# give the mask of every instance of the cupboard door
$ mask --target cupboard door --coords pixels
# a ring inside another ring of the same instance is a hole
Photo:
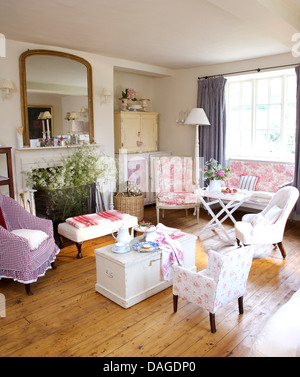
[[[128,153],[134,153],[139,151],[138,143],[137,143],[140,139],[140,117],[135,114],[131,114],[129,113],[125,115],[127,116],[121,117],[121,146],[122,148],[126,148]]]
[[[142,140],[141,150],[144,152],[152,152],[157,151],[158,147],[158,123],[157,118],[158,118],[157,114],[148,114],[146,113],[141,115],[141,142]]]

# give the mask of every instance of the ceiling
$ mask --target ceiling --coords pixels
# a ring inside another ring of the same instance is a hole
[[[293,35],[300,32],[300,0],[123,0],[0,0],[0,31],[8,39],[83,51],[174,69],[186,68],[248,59],[291,52]]]

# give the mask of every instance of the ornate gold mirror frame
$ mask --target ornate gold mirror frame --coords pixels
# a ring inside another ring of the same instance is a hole
[[[29,146],[29,134],[28,115],[27,92],[26,69],[26,58],[33,55],[45,55],[56,56],[77,61],[80,63],[85,65],[87,69],[87,82],[88,102],[89,124],[89,132],[90,142],[93,143],[94,141],[94,132],[93,109],[93,104],[92,81],[92,69],[90,63],[84,59],[75,55],[67,53],[57,51],[37,49],[38,50],[28,50],[21,54],[19,59],[20,79],[21,102],[22,118],[22,122],[24,127],[23,138],[25,146]]]

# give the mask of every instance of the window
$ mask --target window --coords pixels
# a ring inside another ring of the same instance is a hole
[[[226,92],[227,114],[226,149],[226,158],[249,158],[253,159],[294,161],[295,145],[296,101],[296,77],[294,69],[289,70],[260,73],[253,75],[234,77],[227,78]]]

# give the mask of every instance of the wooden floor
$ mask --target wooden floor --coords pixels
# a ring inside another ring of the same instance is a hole
[[[262,246],[256,249],[244,299],[244,314],[239,316],[237,303],[230,304],[216,313],[217,332],[213,335],[210,330],[208,313],[195,305],[179,299],[177,313],[173,313],[171,287],[128,309],[124,309],[96,292],[94,287],[96,278],[94,249],[115,242],[111,235],[83,243],[83,259],[76,259],[76,246],[70,243],[58,255],[55,270],[50,270],[32,286],[34,296],[27,296],[23,285],[8,279],[1,279],[0,284],[0,292],[6,296],[6,317],[0,319],[0,356],[92,356],[119,357],[124,356],[167,357],[228,357],[236,357],[247,356],[255,337],[266,321],[279,307],[285,303],[300,286],[300,223],[289,221],[286,228],[284,243],[287,254],[286,260],[282,260],[279,250],[269,246]],[[196,224],[196,219],[190,211],[188,217],[182,211],[166,211],[165,218],[161,220],[165,225],[178,228],[184,231],[196,234],[200,227],[208,222],[208,218],[205,211],[201,210],[201,224]],[[219,236],[210,232],[196,242],[196,264],[199,270],[205,268],[207,261],[207,253],[211,247],[223,253],[230,249]],[[154,206],[145,207],[145,219],[156,223]]]

